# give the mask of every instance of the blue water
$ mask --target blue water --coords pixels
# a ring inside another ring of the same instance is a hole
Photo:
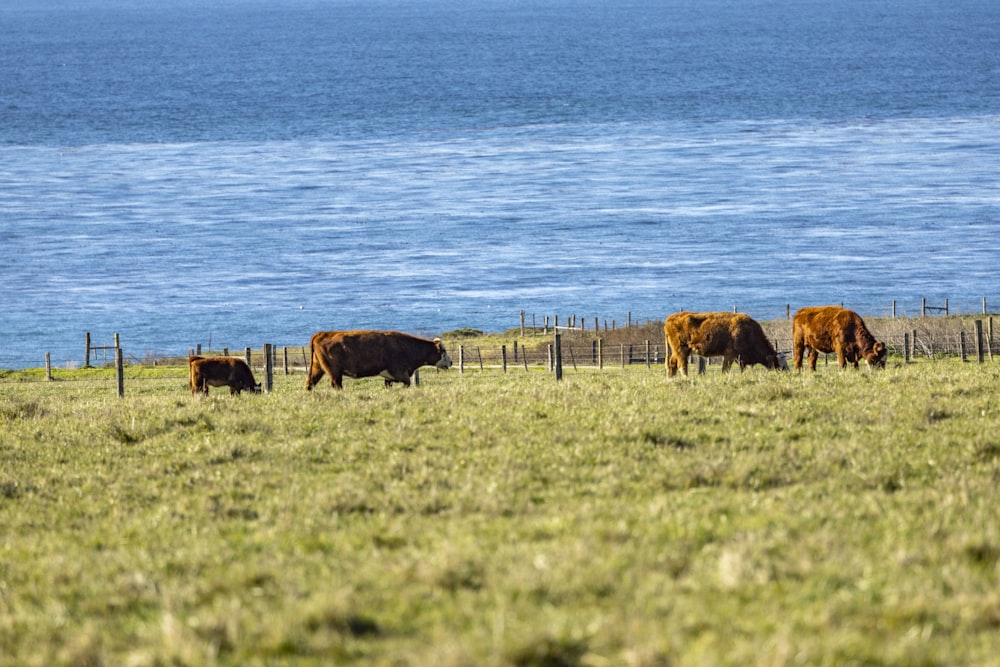
[[[40,365],[47,350],[57,365],[82,362],[84,330],[101,343],[119,331],[127,355],[180,354],[195,346],[302,345],[316,329],[375,327],[434,334],[464,326],[496,331],[517,326],[519,313],[623,320],[660,318],[681,308],[740,309],[767,320],[799,306],[841,302],[866,314],[885,315],[893,299],[913,315],[922,297],[970,311],[1000,301],[1000,4],[993,0],[638,0],[616,4],[598,0],[197,0],[36,0],[31,3],[0,2],[0,369]]]

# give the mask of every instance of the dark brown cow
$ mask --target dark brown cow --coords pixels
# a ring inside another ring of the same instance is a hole
[[[841,370],[850,362],[857,369],[862,358],[873,368],[885,368],[887,349],[884,343],[876,340],[868,330],[863,320],[856,312],[836,306],[802,308],[796,312],[793,322],[793,337],[794,363],[796,370],[801,371],[805,347],[810,348],[809,360],[810,370],[815,371],[819,353],[836,352]]]
[[[735,360],[742,371],[747,365],[760,364],[771,369],[788,369],[783,355],[778,353],[767,338],[760,324],[744,313],[712,312],[694,313],[685,311],[669,315],[664,324],[665,339],[672,351],[667,360],[667,371],[669,376],[674,376],[679,367],[683,375],[687,375],[688,356],[693,352],[704,357],[723,356],[723,372],[728,371]]]
[[[209,393],[209,386],[219,387],[228,385],[231,395],[238,394],[244,389],[258,394],[261,389],[260,384],[256,383],[251,370],[244,360],[232,357],[205,357],[193,355],[188,358],[189,368],[189,379],[192,395],[198,392]]]
[[[442,369],[450,368],[452,362],[439,338],[431,340],[395,331],[358,330],[354,331],[323,331],[315,333],[310,340],[311,358],[309,372],[304,386],[309,391],[321,379],[324,373],[328,374],[334,389],[342,389],[343,376],[354,378],[381,376],[385,378],[387,386],[393,382],[400,382],[409,387],[412,373],[421,366],[430,365]]]

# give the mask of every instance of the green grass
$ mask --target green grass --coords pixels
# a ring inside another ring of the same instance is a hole
[[[1000,656],[1000,366],[941,362],[894,365],[883,373],[837,371],[833,365],[814,375],[755,371],[667,380],[662,367],[568,371],[560,384],[542,371],[421,373],[421,387],[384,389],[380,380],[348,381],[340,394],[322,382],[311,394],[302,390],[303,375],[277,376],[274,394],[231,397],[224,391],[191,398],[184,369],[126,372],[126,398],[116,398],[113,372],[63,372],[59,382],[38,381],[30,374],[7,374],[0,385],[0,665],[645,665],[988,665]]]

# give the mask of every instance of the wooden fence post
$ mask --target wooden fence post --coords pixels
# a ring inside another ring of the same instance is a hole
[[[123,357],[121,347],[115,347],[115,360],[117,380],[117,393],[118,397],[123,398],[124,394]]]
[[[289,375],[288,347],[283,345],[283,367],[284,375]]]
[[[976,337],[976,344],[977,360],[979,364],[984,363],[985,357],[983,330],[983,321],[978,319],[974,321]]]
[[[464,345],[459,345],[459,373],[464,375],[465,359],[464,361],[465,353]]]
[[[45,358],[46,380],[52,381],[51,360],[51,356],[49,352],[45,352]]]
[[[264,388],[265,393],[271,393],[273,386],[273,358],[272,351],[273,345],[270,343],[264,343],[263,350],[265,362],[264,377],[265,377]]]
[[[251,349],[248,345],[245,349],[245,359],[248,366],[252,367],[252,354]]]
[[[525,311],[521,309],[520,314],[520,327],[521,337],[523,338],[525,334]],[[515,363],[516,361],[516,355],[515,357]]]
[[[961,330],[959,333],[960,353],[962,363],[963,362],[967,362],[966,346],[965,331]]]
[[[83,367],[89,369],[90,365],[91,339],[90,331],[85,332],[85,341],[86,349],[84,362]]]
[[[651,368],[650,355],[650,342],[647,338],[645,341],[645,360],[647,369]]]
[[[501,352],[502,370],[505,375],[507,372],[507,352],[506,345],[501,345]]]
[[[562,370],[561,347],[561,335],[557,332],[554,334],[555,378],[559,382],[562,378]]]
[[[904,333],[904,341],[903,345],[904,349],[904,363],[910,363],[910,337],[909,333]]]
[[[926,298],[922,297],[921,302],[921,317],[925,317],[926,315]]]

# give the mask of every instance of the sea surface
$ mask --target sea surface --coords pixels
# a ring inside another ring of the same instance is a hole
[[[785,308],[840,302],[865,314],[918,313],[921,298],[965,312],[1000,306],[1000,2],[992,0],[320,0],[0,0],[0,369],[40,366],[49,351],[55,365],[82,364],[86,331],[101,345],[120,333],[126,355],[185,354],[189,348],[303,344],[319,329],[394,328],[428,336],[462,327],[501,331],[547,315],[605,321],[659,319],[678,309],[743,310],[762,320],[785,316]]]

